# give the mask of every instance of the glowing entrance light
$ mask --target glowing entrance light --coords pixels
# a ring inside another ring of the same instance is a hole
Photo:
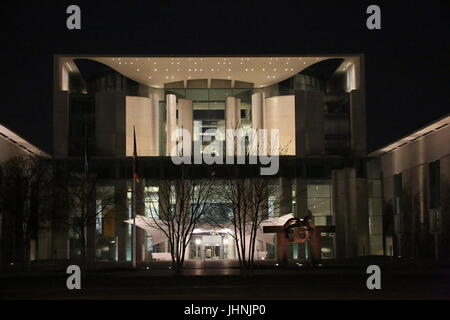
[[[200,245],[202,241],[200,240],[202,239],[196,239],[195,242],[196,245]]]

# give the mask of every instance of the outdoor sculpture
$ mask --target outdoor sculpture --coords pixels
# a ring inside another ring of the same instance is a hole
[[[291,243],[303,243],[307,241],[310,236],[310,232],[312,232],[314,228],[314,225],[310,216],[306,216],[303,220],[295,217],[287,220],[283,227],[286,237]]]
[[[283,229],[285,233],[286,238],[292,243],[303,243],[307,241],[309,237],[309,227],[305,226],[302,220],[296,217],[288,219],[284,225],[283,224]]]
[[[319,264],[321,260],[321,237],[322,233],[335,233],[335,225],[321,225],[315,226],[312,220],[312,215],[310,214],[302,219],[293,217],[293,214],[289,214],[290,217],[281,225],[276,223],[272,224],[269,222],[263,226],[263,233],[277,233],[277,262],[281,265],[286,265],[288,261],[288,243],[303,243],[310,242],[311,262],[315,265]],[[283,219],[280,217],[276,219]]]

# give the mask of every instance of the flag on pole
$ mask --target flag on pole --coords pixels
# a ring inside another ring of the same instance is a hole
[[[139,183],[140,178],[138,173],[137,160],[137,145],[136,140],[135,127],[133,126],[133,165],[133,179],[137,182]]]
[[[134,269],[136,266],[136,248],[137,244],[136,229],[136,185],[139,181],[139,177],[137,171],[137,148],[136,139],[135,128],[133,125],[133,177],[132,204],[132,211],[133,221],[132,236],[133,234],[132,241],[132,265]]]

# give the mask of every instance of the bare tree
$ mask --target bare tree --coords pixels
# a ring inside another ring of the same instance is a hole
[[[62,198],[64,209],[57,214],[56,219],[69,227],[76,235],[79,240],[81,259],[84,268],[88,266],[87,247],[87,242],[88,238],[87,231],[89,226],[95,226],[97,218],[102,216],[111,209],[115,202],[114,194],[108,190],[102,188],[94,174],[76,173],[71,173],[61,175],[56,183],[56,193],[59,195],[57,200],[60,204]]]
[[[172,260],[172,267],[179,275],[184,267],[187,246],[188,246],[194,230],[198,225],[200,220],[210,208],[210,199],[212,194],[215,181],[213,176],[202,179],[187,178],[182,174],[181,178],[172,180],[158,180],[159,188],[158,207],[153,204],[150,207],[150,214],[151,218],[148,223],[150,227],[158,229],[167,237]]]
[[[216,227],[226,228],[231,227],[232,231],[228,234],[235,240],[235,245],[241,271],[241,276],[250,276],[255,265],[254,261],[257,243],[257,234],[260,229],[261,222],[268,218],[270,210],[274,211],[282,205],[292,201],[292,194],[286,195],[282,194],[275,188],[271,187],[270,182],[271,179],[267,176],[256,175],[252,176],[240,176],[236,175],[232,179],[224,180],[222,185],[215,193],[224,205],[224,209],[221,215],[211,216],[209,222]],[[232,143],[235,155],[243,155],[247,158],[254,157],[258,154],[261,155],[270,155],[277,157],[288,150],[288,145],[280,148],[278,138],[274,140],[259,139],[254,133],[250,140],[251,144],[247,147],[246,142],[233,137]],[[270,202],[270,208],[268,198],[276,199]],[[239,129],[239,122],[234,126]]]
[[[19,156],[8,160],[2,164],[2,176],[0,188],[0,199],[3,215],[3,220],[10,229],[8,232],[11,238],[10,242],[13,247],[11,251],[14,262],[28,267],[30,261],[31,239],[36,236],[39,228],[39,221],[44,221],[49,218],[46,216],[49,198],[48,187],[51,180],[51,171],[46,161],[35,157]]]

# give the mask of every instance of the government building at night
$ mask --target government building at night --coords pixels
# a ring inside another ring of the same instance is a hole
[[[265,218],[256,236],[255,260],[280,260],[276,234],[263,232],[263,226],[286,217],[311,217],[314,225],[324,227],[318,247],[302,243],[289,243],[286,257],[289,261],[310,259],[313,250],[318,250],[321,259],[343,259],[374,255],[441,257],[448,251],[449,220],[448,193],[442,186],[449,183],[449,117],[443,118],[429,130],[422,131],[369,154],[366,145],[366,121],[364,55],[283,56],[181,56],[175,57],[58,55],[54,57],[53,108],[53,153],[42,158],[74,171],[82,171],[87,164],[101,182],[98,187],[114,194],[116,206],[110,206],[87,226],[87,253],[91,261],[124,262],[132,260],[132,205],[133,155],[136,150],[140,178],[136,190],[137,225],[136,254],[138,262],[170,259],[168,240],[164,233],[142,222],[158,218],[162,182],[178,178],[185,171],[194,172],[196,177],[207,177],[213,170],[219,191],[221,182],[237,177],[258,176],[263,165],[256,163],[175,164],[170,153],[177,141],[173,130],[182,129],[191,133],[187,146],[198,145],[200,154],[213,153],[217,157],[226,157],[221,151],[210,149],[205,141],[214,141],[215,133],[224,135],[228,129],[239,129],[249,133],[253,129],[278,130],[278,166],[275,174],[266,177],[274,194],[267,194]],[[237,259],[234,239],[229,228],[212,226],[203,219],[193,232],[187,251],[187,259],[212,260]],[[64,260],[76,258],[79,253],[76,236],[71,230],[48,221],[40,221],[32,243],[33,260]],[[406,185],[411,194],[410,206],[400,200]],[[224,205],[219,198],[212,198],[213,207],[222,212]],[[11,257],[2,256],[2,262],[10,261]]]

